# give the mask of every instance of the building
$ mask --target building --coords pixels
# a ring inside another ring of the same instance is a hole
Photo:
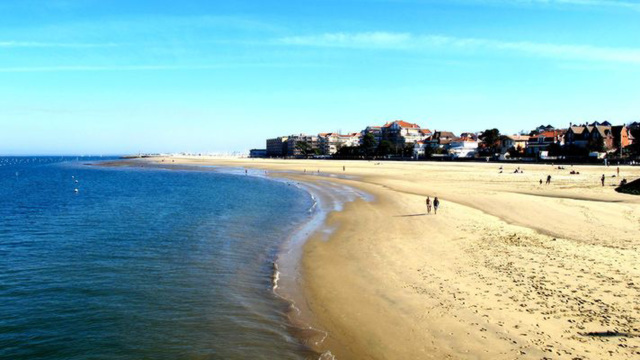
[[[457,136],[453,132],[443,131],[435,131],[429,140],[431,146],[433,147],[444,148],[448,146],[451,142],[457,139]]]
[[[530,136],[531,136],[545,132],[557,130],[551,125],[541,125],[531,131]]]
[[[567,131],[565,138],[565,144],[569,146],[574,146],[584,148],[586,148],[589,142],[590,135],[587,126],[572,126],[571,124]]]
[[[379,126],[367,126],[363,132],[364,135],[371,134],[372,134],[377,144],[379,144],[382,140],[382,128]]]
[[[458,158],[474,158],[478,153],[478,141],[468,137],[461,137],[456,139],[455,139],[448,144],[448,152],[451,158],[457,159]]]
[[[619,150],[623,149],[628,146],[633,144],[634,138],[629,128],[624,125],[618,126],[612,126],[611,129],[613,137],[613,148]]]
[[[319,133],[318,136],[318,146],[320,150],[323,155],[331,155],[335,154],[343,147],[355,147],[359,146],[361,141],[362,135],[361,133],[352,133],[344,135],[336,133]]]
[[[530,139],[530,136],[522,135],[504,135],[500,137],[500,152],[503,154],[508,152],[512,148],[519,152],[524,152],[528,146],[528,143]]]
[[[312,154],[304,154],[300,146],[299,147],[300,143],[306,143],[309,148],[310,152],[321,152],[320,145],[319,137],[314,135],[298,134],[300,135],[290,135],[287,139],[287,145],[286,152],[285,156],[292,157],[301,157]]]
[[[427,141],[417,141],[414,143],[413,156],[415,159],[424,158],[426,154],[426,150],[431,147],[430,143]]]
[[[263,158],[267,157],[267,149],[251,149],[249,153],[249,157],[252,158]]]
[[[266,140],[266,157],[284,157],[288,152],[288,137],[284,136],[285,137],[279,137]]]
[[[593,144],[597,144],[601,138],[606,150],[610,150],[614,148],[614,136],[612,130],[612,126],[608,125],[603,125],[597,122],[590,125],[570,126],[566,134],[566,144],[570,146],[574,146],[582,148],[586,148]]]
[[[560,146],[564,146],[566,134],[569,133],[564,129],[559,130],[544,131],[529,137],[528,141],[526,145],[526,150],[528,154],[538,155],[542,151],[547,151],[552,144],[556,144]]]
[[[410,123],[400,120],[395,120],[397,121],[390,122],[381,127],[382,133],[382,139],[389,141],[397,148],[404,148],[406,144],[414,144],[415,142],[423,140],[430,135],[430,131],[427,129],[422,129],[416,124]]]

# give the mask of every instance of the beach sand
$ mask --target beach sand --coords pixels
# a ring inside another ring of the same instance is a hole
[[[319,352],[329,351],[339,359],[640,359],[640,197],[615,193],[614,186],[624,177],[630,181],[640,177],[640,167],[620,167],[621,178],[613,178],[616,166],[566,166],[563,171],[549,165],[505,164],[501,175],[496,163],[461,163],[171,158],[178,164],[205,164],[269,170],[271,174],[308,182],[331,181],[355,187],[375,196],[373,201],[358,200],[348,203],[342,211],[329,214],[327,225],[336,229],[328,240],[319,234],[305,244],[302,265],[305,297],[315,325],[330,334],[325,341],[315,346]],[[426,215],[425,196],[439,197],[442,205],[437,215]],[[548,175],[553,176],[551,185],[539,184]],[[600,186],[600,175],[606,174],[606,186]],[[521,174],[512,173],[518,165],[525,171]],[[580,171],[580,175],[569,175],[570,170]],[[333,174],[350,178],[321,176]]]

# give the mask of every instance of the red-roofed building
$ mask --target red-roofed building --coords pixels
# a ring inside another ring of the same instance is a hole
[[[386,123],[385,125],[381,127],[382,133],[382,140],[388,140],[398,149],[403,149],[408,144],[413,144],[419,141],[427,139],[431,136],[431,131],[427,129],[421,129],[419,125],[401,120],[395,120],[395,121]]]
[[[560,146],[564,146],[565,142],[566,129],[559,129],[561,130],[543,131],[530,137],[527,143],[527,152],[533,154],[538,154],[542,151],[546,151],[551,144],[556,144]]]

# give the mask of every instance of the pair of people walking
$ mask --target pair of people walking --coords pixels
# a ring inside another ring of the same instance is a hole
[[[431,211],[433,205],[434,213],[435,214],[437,215],[437,211],[439,207],[440,203],[438,197],[435,197],[433,201],[432,202],[429,196],[428,196],[426,200],[427,211],[429,215],[431,212]]]

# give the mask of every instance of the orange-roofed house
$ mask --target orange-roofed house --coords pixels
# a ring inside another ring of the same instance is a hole
[[[424,140],[431,136],[431,132],[427,129],[422,129],[419,125],[401,120],[395,120],[395,121],[386,123],[385,125],[381,127],[382,133],[382,140],[388,140],[398,148],[403,148],[408,144],[414,144],[418,141]]]
[[[529,137],[527,144],[527,153],[538,155],[542,151],[547,151],[552,144],[556,144],[560,146],[564,146],[565,142],[565,138],[567,133],[567,129],[559,129],[561,130],[544,131]]]

